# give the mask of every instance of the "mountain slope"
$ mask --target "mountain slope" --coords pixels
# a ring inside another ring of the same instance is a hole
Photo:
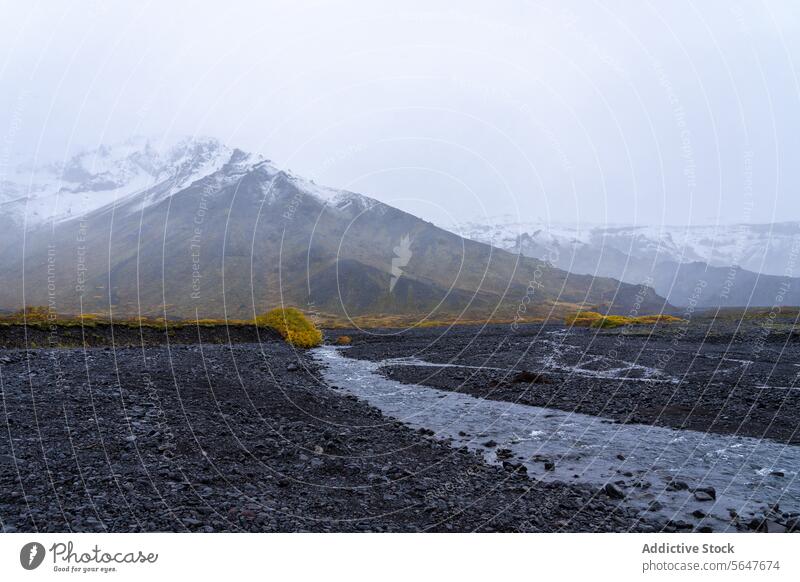
[[[647,228],[641,227],[591,227],[583,229],[561,225],[549,227],[539,224],[527,224],[501,221],[490,226],[468,223],[455,228],[467,237],[549,262],[570,272],[610,277],[633,284],[645,282],[674,305],[683,306],[694,304],[702,307],[800,305],[800,279],[790,276],[797,272],[797,257],[800,252],[800,223],[785,223],[773,225],[733,225],[727,231],[722,227]],[[735,263],[738,257],[751,264],[758,261],[777,271],[782,261],[780,276],[750,271]]]
[[[591,224],[578,225],[542,222],[526,222],[507,216],[485,218],[479,222],[469,222],[453,225],[453,230],[465,237],[496,245],[501,248],[515,248],[518,237],[530,237],[540,245],[557,244],[563,247],[579,246],[618,252],[633,258],[658,262],[690,263],[695,262],[705,263],[712,267],[728,267],[735,265],[752,272],[766,275],[785,276],[788,266],[796,265],[800,246],[800,222],[785,222],[769,224],[696,225],[680,226],[605,225]]]
[[[63,220],[79,216],[130,196],[152,190],[149,202],[156,193],[165,196],[183,189],[193,182],[220,169],[230,157],[232,151],[214,138],[183,139],[172,145],[159,144],[145,138],[137,137],[112,147],[102,146],[94,150],[81,152],[61,163],[27,164],[17,167],[0,185],[0,214],[18,224],[36,225],[53,220]]]
[[[76,219],[58,220],[50,227],[28,232],[24,256],[16,247],[0,269],[0,275],[9,283],[0,290],[0,308],[51,303],[59,313],[115,310],[115,314],[150,314],[186,317],[248,317],[284,302],[341,316],[372,314],[410,314],[433,317],[498,313],[506,317],[558,314],[583,304],[609,311],[627,313],[635,304],[648,313],[659,312],[665,304],[652,290],[607,279],[567,273],[535,259],[521,257],[478,242],[467,240],[404,212],[355,193],[326,188],[280,170],[262,158],[234,149],[227,161],[215,170],[177,191],[162,185],[125,197]]]

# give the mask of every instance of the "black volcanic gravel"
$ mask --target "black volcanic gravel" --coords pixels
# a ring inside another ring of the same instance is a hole
[[[723,321],[611,330],[568,329],[558,325],[497,326],[418,329],[398,335],[386,329],[368,333],[348,331],[354,345],[343,353],[350,357],[380,361],[387,358],[412,357],[446,366],[385,365],[380,370],[388,377],[406,383],[416,383],[484,398],[507,401],[607,417],[617,421],[773,439],[785,443],[800,444],[800,335],[790,330],[793,320],[769,326],[757,321]]]
[[[5,531],[137,532],[150,531],[652,531],[653,526],[638,520],[632,511],[608,495],[586,487],[536,482],[510,468],[492,467],[473,454],[452,447],[383,417],[376,409],[320,382],[316,365],[281,342],[272,340],[263,344],[157,346],[116,348],[0,350],[2,409],[0,416],[0,527]]]

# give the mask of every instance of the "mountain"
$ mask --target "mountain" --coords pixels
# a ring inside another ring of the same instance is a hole
[[[50,221],[60,221],[79,216],[147,190],[154,196],[166,197],[186,187],[193,182],[220,169],[230,158],[231,150],[213,138],[183,139],[176,143],[167,145],[142,137],[135,137],[113,147],[103,146],[93,150],[80,152],[65,161],[35,165],[31,163],[18,166],[0,184],[0,214],[16,224],[38,225]]]
[[[0,264],[13,262],[13,252],[24,246],[23,231],[54,224],[87,215],[95,210],[147,193],[141,203],[148,203],[174,194],[195,181],[220,169],[230,157],[232,151],[214,138],[186,139],[170,144],[164,144],[142,137],[134,137],[112,147],[102,146],[92,150],[82,151],[64,160],[56,162],[22,164],[3,174],[0,184]]]
[[[680,306],[695,304],[702,307],[800,305],[800,266],[797,259],[800,252],[800,223],[789,222],[766,225],[695,226],[675,227],[610,226],[590,225],[583,227],[560,224],[526,223],[500,216],[485,223],[468,222],[454,226],[453,230],[463,236],[531,257],[538,258],[573,273],[610,277],[633,284],[646,282],[671,303]]]
[[[105,312],[193,317],[248,317],[280,304],[290,304],[342,317],[375,314],[407,314],[436,317],[498,313],[507,317],[559,314],[585,304],[604,311],[628,313],[635,304],[648,314],[671,308],[650,289],[598,277],[570,274],[536,259],[522,257],[448,232],[414,216],[360,194],[324,187],[282,170],[263,157],[208,141],[183,143],[161,155],[144,146],[143,154],[125,144],[119,152],[113,146],[85,154],[61,167],[69,176],[70,189],[41,190],[36,196],[39,222],[25,225],[25,245],[6,245],[0,252],[0,309],[15,309],[23,305],[51,305],[58,313]],[[74,206],[60,205],[61,198],[80,199],[86,207],[77,217]],[[97,166],[86,161],[100,158],[109,162]],[[46,191],[58,206],[48,205]]]

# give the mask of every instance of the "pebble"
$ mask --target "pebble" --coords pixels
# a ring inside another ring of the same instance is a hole
[[[617,485],[613,483],[607,483],[603,489],[607,495],[613,499],[624,499],[625,495],[624,491]]]

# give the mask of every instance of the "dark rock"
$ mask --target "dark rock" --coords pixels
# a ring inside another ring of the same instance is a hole
[[[502,464],[503,468],[510,471],[517,471],[523,473],[527,473],[527,468],[523,464],[509,461],[503,461]]]
[[[714,499],[711,495],[704,491],[700,490],[696,490],[694,493],[694,498],[698,501],[704,502],[708,501],[712,501]]]
[[[716,499],[716,492],[715,488],[711,487],[700,487],[694,489],[695,497],[699,500],[704,501],[708,499],[701,499],[697,497],[697,494],[700,493],[704,494],[711,499]]]
[[[625,498],[625,494],[623,490],[617,485],[613,483],[607,483],[603,489],[606,494],[613,499],[621,499]]]

